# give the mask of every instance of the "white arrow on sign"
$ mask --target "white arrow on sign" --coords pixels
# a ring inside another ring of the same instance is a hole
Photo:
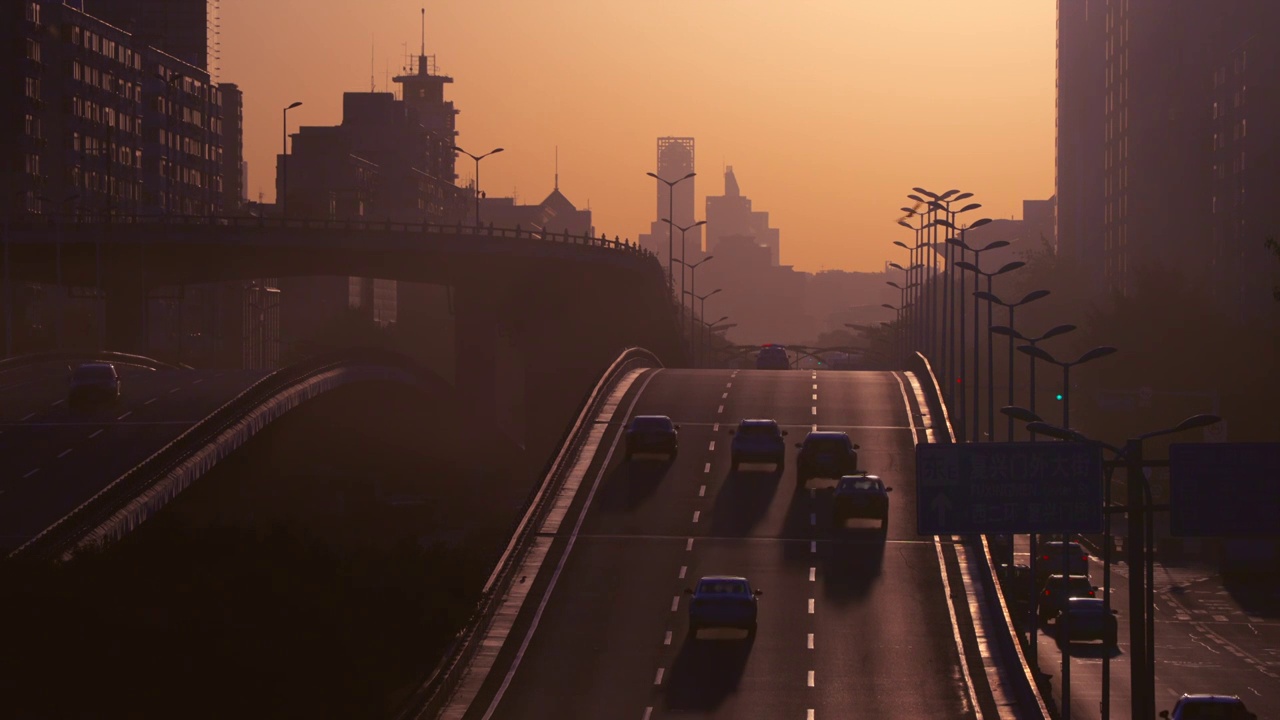
[[[954,506],[945,493],[939,492],[931,504],[931,509],[937,513],[939,527],[946,527],[946,515]]]

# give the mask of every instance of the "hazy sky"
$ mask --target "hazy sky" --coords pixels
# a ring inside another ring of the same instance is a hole
[[[810,272],[823,269],[877,270],[900,253],[889,244],[908,233],[894,224],[905,194],[916,184],[940,192],[953,187],[973,192],[991,217],[1021,217],[1021,199],[1049,197],[1053,191],[1055,3],[1050,0],[788,0],[454,0],[427,3],[426,47],[455,81],[446,91],[458,108],[459,145],[478,154],[501,145],[506,152],[484,161],[481,187],[491,196],[517,194],[522,202],[539,202],[552,188],[555,148],[559,145],[561,190],[579,207],[591,204],[597,231],[635,239],[654,218],[655,140],[667,135],[696,137],[698,216],[705,196],[723,193],[723,164],[732,165],[745,194],[782,230],[782,262]],[[418,54],[421,0],[222,0],[222,81],[238,83],[244,91],[250,199],[274,197],[274,157],[281,145],[280,109],[295,99],[305,104],[290,112],[290,126],[338,124],[344,90],[369,91],[372,73],[379,91],[404,63],[404,53]],[[469,160],[458,167],[464,183],[472,173]]]

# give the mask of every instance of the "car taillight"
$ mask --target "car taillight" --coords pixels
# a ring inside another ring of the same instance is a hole
[[[1081,560],[1087,563],[1089,558],[1088,559],[1088,555],[1083,555]]]
[[[1088,592],[1088,596],[1091,597],[1095,597],[1095,593],[1092,590]]]
[[[1044,594],[1046,597],[1050,595],[1051,594],[1049,590],[1045,590],[1044,593]]]
[[[1051,559],[1049,555],[1043,555],[1041,559],[1043,561],[1048,561]]]

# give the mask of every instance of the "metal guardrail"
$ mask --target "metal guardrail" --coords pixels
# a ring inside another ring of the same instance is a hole
[[[83,352],[61,351],[46,351],[14,356],[0,360],[0,373],[40,364],[49,363],[104,362],[148,368],[155,370],[182,369],[182,366],[145,356],[109,351],[87,351]]]
[[[441,660],[397,716],[397,720],[431,717],[439,713],[452,695],[479,646],[478,641],[488,627],[494,612],[512,580],[520,558],[535,536],[538,521],[548,509],[592,426],[592,422],[616,381],[627,371],[639,367],[662,367],[660,360],[653,354],[641,348],[628,348],[620,353],[582,402],[576,420],[563,435],[556,455],[549,461],[541,482],[533,488],[504,551],[495,564],[472,614],[447,649]]]
[[[983,582],[992,588],[999,611],[998,615],[1005,631],[998,634],[998,642],[1006,656],[1014,657],[1018,665],[1016,672],[1018,679],[1018,700],[1023,709],[1034,710],[1042,718],[1050,718],[1050,712],[1028,663],[1010,613],[1001,583],[994,570],[996,565],[987,537],[980,534],[976,540],[966,537],[965,542],[972,544],[977,552],[983,569]],[[925,389],[929,401],[937,405],[942,417],[941,425],[948,443],[957,442],[940,385],[927,358],[917,351],[915,358],[923,365],[925,376],[930,380]]]
[[[179,227],[183,228],[206,227],[234,230],[269,229],[289,229],[309,231],[353,232],[388,232],[450,237],[467,236],[490,239],[532,240],[562,244],[599,247],[645,256],[654,254],[634,243],[616,236],[611,241],[604,233],[600,237],[551,232],[537,228],[530,229],[454,224],[393,222],[389,221],[355,221],[322,219],[225,216],[151,215],[118,215],[104,216],[79,214],[75,215],[44,215],[31,219],[10,221],[9,230],[42,230],[83,226],[103,227],[112,226]]]
[[[116,479],[57,522],[12,552],[9,557],[45,561],[57,560],[74,550],[80,541],[108,521],[137,497],[146,492],[201,448],[211,443],[217,436],[276,395],[311,378],[344,366],[376,364],[403,368],[415,372],[419,369],[403,356],[380,350],[363,349],[340,351],[318,356],[276,371],[256,382],[146,459]]]

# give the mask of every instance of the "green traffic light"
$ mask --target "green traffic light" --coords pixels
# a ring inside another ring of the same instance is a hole
[[[1060,393],[1056,395],[1056,400],[1061,401],[1063,400],[1063,394]]]

